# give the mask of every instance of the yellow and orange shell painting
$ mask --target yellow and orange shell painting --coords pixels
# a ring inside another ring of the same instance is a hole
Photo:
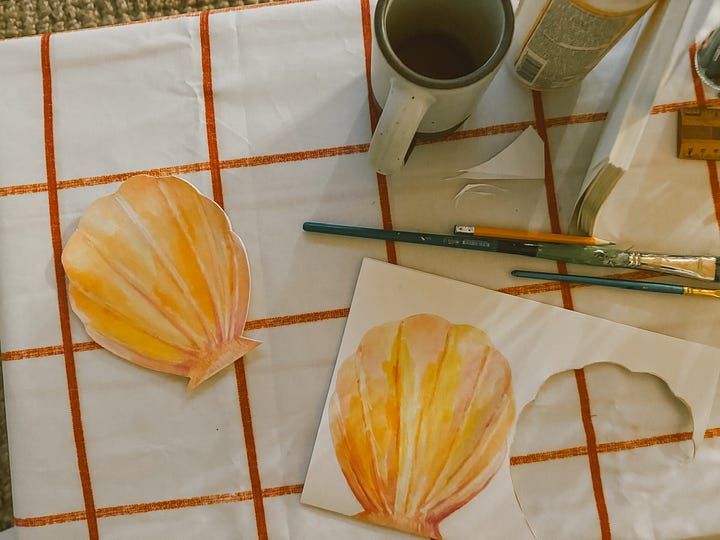
[[[71,307],[83,323],[90,337],[107,350],[133,363],[155,370],[188,377],[190,390],[257,346],[258,342],[242,336],[248,308],[250,280],[246,251],[240,239],[232,232],[228,218],[219,206],[201,194],[188,182],[171,176],[157,177],[139,175],[126,180],[115,193],[95,201],[84,213],[77,228],[64,247],[62,262],[68,278]]]
[[[336,456],[347,484],[364,510],[357,517],[373,523],[432,538],[442,538],[438,523],[474,498],[492,479],[506,456],[509,433],[514,421],[515,409],[509,363],[491,344],[486,334],[473,326],[452,324],[437,315],[420,314],[372,328],[363,337],[356,351],[338,369],[335,389],[329,403],[329,424]]]

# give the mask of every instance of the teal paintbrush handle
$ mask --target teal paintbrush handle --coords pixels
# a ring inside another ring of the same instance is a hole
[[[448,247],[453,248],[521,255],[571,263],[620,268],[640,268],[687,277],[712,281],[720,281],[720,265],[716,257],[696,256],[678,256],[626,251],[610,246],[577,245],[461,235],[448,235],[419,232],[378,229],[345,225],[314,222],[304,222],[303,227],[304,231],[354,237]]]
[[[627,280],[575,275],[570,275],[529,271],[513,270],[510,274],[514,276],[575,283],[606,286],[626,289],[676,294],[685,294],[685,287],[677,285],[652,282],[640,282]]]
[[[390,230],[314,222],[304,222],[303,227],[304,231],[363,238],[437,246],[489,252],[497,252],[531,256],[536,256],[538,249],[535,243],[481,237],[456,235],[448,235],[407,231]]]

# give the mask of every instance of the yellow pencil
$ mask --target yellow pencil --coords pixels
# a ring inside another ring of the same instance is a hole
[[[454,229],[454,233],[484,237],[509,239],[516,240],[538,241],[554,243],[589,245],[606,245],[611,244],[611,242],[593,237],[589,237],[532,231],[525,231],[501,228],[494,228],[477,226],[459,225],[455,225]]]

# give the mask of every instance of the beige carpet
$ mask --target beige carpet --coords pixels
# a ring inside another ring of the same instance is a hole
[[[201,11],[207,9],[266,2],[270,0],[82,0],[0,0],[0,38],[7,38],[114,24],[118,23],[177,14]]]
[[[131,21],[247,4],[263,3],[271,0],[0,0],[0,39],[108,25]],[[4,402],[2,387],[2,374],[0,371],[0,531],[12,526],[12,512]]]

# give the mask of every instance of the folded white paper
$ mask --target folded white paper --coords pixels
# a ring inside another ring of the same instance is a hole
[[[534,127],[530,126],[523,131],[521,135],[517,138],[507,147],[490,159],[481,164],[463,171],[457,178],[465,178],[478,180],[523,179],[544,179],[544,147],[543,142]]]

